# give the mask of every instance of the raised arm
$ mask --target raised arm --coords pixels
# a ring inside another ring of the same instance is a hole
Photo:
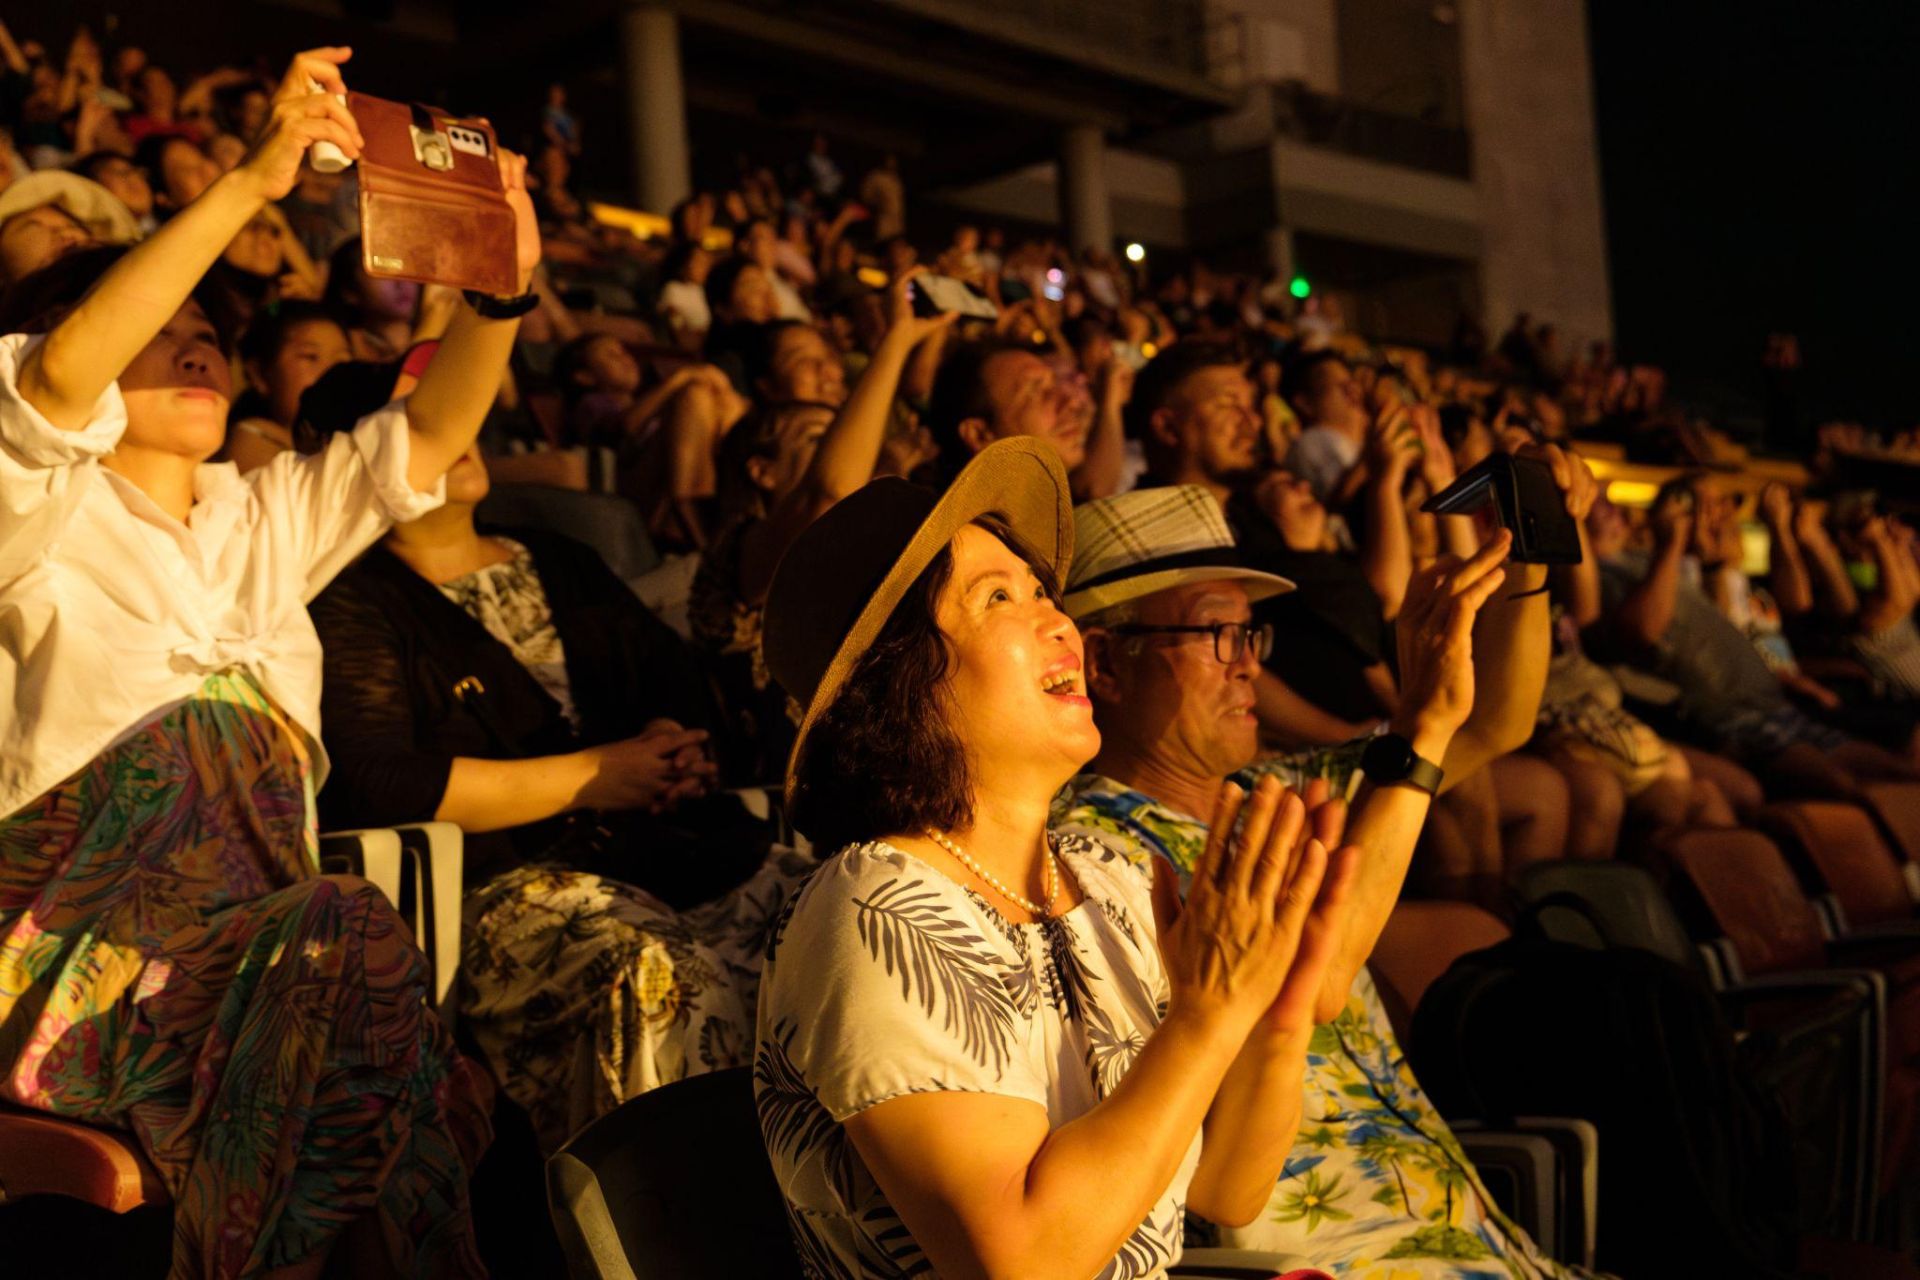
[[[1382,613],[1389,621],[1399,614],[1413,568],[1410,531],[1403,497],[1406,478],[1418,455],[1410,423],[1383,430],[1370,437],[1366,462],[1367,486],[1364,492],[1364,537],[1359,556],[1363,573],[1383,604]]]
[[[282,198],[293,186],[302,157],[312,142],[327,139],[351,157],[359,153],[361,137],[351,117],[332,94],[346,91],[338,69],[351,53],[344,47],[312,50],[296,56],[281,86],[261,140],[246,160],[119,261],[23,363],[17,383],[21,396],[61,430],[80,430],[103,392],[174,315],[230,241],[267,201]],[[307,92],[309,78],[323,85],[320,93]]]
[[[1801,616],[1811,612],[1814,606],[1813,588],[1803,552],[1793,528],[1791,496],[1783,485],[1774,482],[1766,485],[1761,492],[1759,506],[1771,538],[1769,575],[1772,594],[1783,615]]]
[[[913,350],[930,336],[944,331],[954,320],[952,312],[921,320],[913,314],[908,289],[916,270],[893,282],[890,298],[891,324],[869,364],[817,446],[807,470],[796,486],[776,503],[767,520],[750,532],[741,553],[741,598],[751,602],[764,598],[777,565],[791,542],[825,511],[871,480],[884,442],[889,416],[904,368]]]
[[[1794,512],[1793,527],[1812,578],[1815,597],[1824,612],[1836,619],[1850,619],[1858,613],[1860,605],[1857,591],[1841,555],[1828,534],[1825,522],[1826,503],[1804,498]]]
[[[408,480],[416,490],[430,490],[472,444],[500,388],[520,321],[484,319],[462,300],[435,354],[406,403],[411,443]],[[501,148],[499,160],[503,188],[517,218],[517,294],[527,294],[540,259],[541,244],[537,221],[525,184],[526,158]]]
[[[1680,581],[1680,568],[1691,538],[1694,515],[1681,501],[1671,495],[1654,514],[1656,550],[1647,575],[1627,591],[1615,611],[1612,628],[1619,639],[1635,647],[1656,648],[1663,640],[1674,618]]]
[[[1100,368],[1096,378],[1098,394],[1097,412],[1083,460],[1071,475],[1076,501],[1090,501],[1110,496],[1118,490],[1125,464],[1124,412],[1131,395],[1135,375],[1133,368],[1111,355]]]

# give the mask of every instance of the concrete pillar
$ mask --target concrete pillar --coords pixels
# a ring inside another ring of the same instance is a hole
[[[629,138],[632,156],[632,189],[635,202],[644,210],[664,215],[692,193],[688,137],[677,16],[667,9],[637,5],[621,12],[619,25]]]
[[[1068,127],[1062,134],[1059,171],[1060,214],[1069,246],[1075,254],[1089,247],[1111,252],[1113,239],[1110,203],[1105,163],[1105,139],[1098,126],[1077,125]]]
[[[1297,272],[1293,229],[1285,225],[1277,224],[1268,229],[1265,238],[1268,265],[1274,269],[1283,283],[1290,282]]]

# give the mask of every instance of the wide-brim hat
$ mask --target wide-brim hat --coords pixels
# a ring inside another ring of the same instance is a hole
[[[80,175],[60,170],[43,170],[25,174],[0,191],[0,225],[20,214],[49,204],[57,206],[82,225],[95,240],[109,244],[127,244],[139,239],[139,225],[130,210],[104,186]]]
[[[787,769],[788,790],[809,732],[836,698],[911,586],[963,527],[984,516],[997,516],[1036,557],[1063,579],[1071,562],[1074,532],[1068,479],[1054,446],[1037,438],[1017,437],[995,442],[979,453],[941,494],[897,478],[876,479],[834,505],[794,540],[774,574],[764,608],[762,640],[767,669],[805,710]]]
[[[1295,589],[1290,579],[1249,567],[1241,557],[1219,503],[1207,489],[1192,484],[1135,490],[1083,504],[1075,512],[1075,535],[1078,551],[1062,604],[1075,621],[1115,606],[1182,585],[1227,580],[1240,582],[1253,602]]]

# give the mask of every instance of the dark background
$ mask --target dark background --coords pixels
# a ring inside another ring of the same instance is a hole
[[[1890,428],[1920,423],[1920,369],[1911,352],[1920,330],[1920,189],[1920,6],[1901,2],[1633,0],[1588,0],[1597,114],[1616,329],[1621,355],[1667,366],[1678,391],[1732,417],[1745,417],[1758,405],[1760,348],[1772,328],[1799,333],[1805,367],[1800,407],[1812,421],[1843,416]]]

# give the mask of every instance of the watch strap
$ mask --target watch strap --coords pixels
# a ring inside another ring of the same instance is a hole
[[[1373,740],[1363,754],[1360,768],[1375,785],[1411,785],[1436,796],[1444,778],[1444,770],[1437,764],[1419,755],[1408,739],[1396,734],[1383,734]],[[1389,744],[1398,745],[1397,757],[1407,762],[1403,770],[1395,760],[1393,767],[1383,768],[1379,756],[1383,749],[1390,749]]]
[[[539,295],[532,291],[513,297],[500,297],[467,289],[464,294],[466,300],[476,313],[485,319],[498,320],[517,319],[529,313],[539,305]]]

